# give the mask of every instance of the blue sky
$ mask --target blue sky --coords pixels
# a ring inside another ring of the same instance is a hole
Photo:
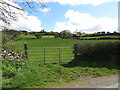
[[[51,11],[47,12],[48,13],[41,12],[38,14],[33,14],[35,13],[31,14],[34,15],[38,17],[39,17],[39,18],[42,22],[42,26],[49,30],[52,30],[53,29],[56,22],[59,21],[59,22],[66,21],[65,17],[64,16],[68,9],[69,10],[73,10],[78,11],[82,13],[88,13],[97,18],[102,17],[106,17],[110,18],[114,20],[118,19],[118,4],[115,2],[108,2],[110,3],[105,3],[101,5],[96,6],[90,5],[83,5],[75,6],[65,5],[61,5],[58,3],[51,3],[47,4],[48,8],[51,8]]]
[[[37,22],[38,28],[43,28],[47,31],[59,31],[66,30],[66,29],[71,31],[72,32],[76,31],[77,30],[82,32],[93,33],[91,32],[106,31],[111,31],[109,32],[117,31],[118,10],[118,4],[117,0],[89,0],[85,2],[84,1],[86,0],[71,0],[69,3],[69,0],[44,0],[46,1],[45,6],[46,4],[47,8],[39,9],[37,5],[33,7],[35,7],[37,12],[32,11],[32,13],[27,12],[27,17],[31,18],[31,20],[28,20],[30,24],[28,25],[31,25],[32,24],[33,28],[36,23]],[[41,29],[36,30],[30,29],[27,25],[27,28],[25,28],[25,24],[23,28],[27,30],[29,28],[29,30],[34,31],[38,31]],[[15,3],[19,5],[19,7],[22,7],[21,2],[19,2]],[[34,19],[33,21],[37,21],[35,22],[33,22],[32,23],[32,18]],[[79,3],[76,3],[77,2]],[[20,26],[19,27],[20,29]]]

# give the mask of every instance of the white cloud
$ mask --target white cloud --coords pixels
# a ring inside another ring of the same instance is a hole
[[[17,20],[15,21],[11,20],[10,23],[11,21],[11,25],[6,27],[9,27],[7,28],[20,30],[33,31],[40,31],[42,29],[41,26],[41,21],[35,16],[28,16],[28,13],[26,12],[20,11],[14,8],[10,7],[11,11],[16,12],[14,13],[19,13],[17,14],[16,14]],[[11,1],[13,0],[6,0],[6,2],[14,6],[16,6],[20,8],[17,3],[16,5],[14,2]],[[5,22],[4,24],[1,20],[0,22],[0,26],[5,26]]]
[[[95,6],[108,2],[118,2],[120,0],[43,0],[46,2],[55,2],[59,3],[63,5],[69,4],[70,5],[76,6],[77,5],[86,4],[90,4]]]
[[[41,22],[37,17],[33,16],[26,16],[26,18],[22,17],[19,17],[17,21],[13,22],[12,23],[10,27],[14,29],[21,30],[34,31],[41,31],[42,27],[41,29]]]
[[[36,3],[42,2],[46,2],[44,3],[50,2],[54,2],[52,3],[56,2],[59,3],[63,5],[69,4],[70,5],[74,5],[87,4],[91,4],[95,6],[98,5],[108,2],[119,2],[119,0],[13,0],[11,1],[18,2],[26,2],[24,1],[31,2],[38,2]]]
[[[44,12],[48,12],[52,9],[48,8],[40,8],[40,11]]]
[[[39,2],[37,3],[41,2],[44,2],[44,0],[11,0],[14,2]]]
[[[84,32],[91,33],[101,31],[111,31],[109,32],[117,31],[118,24],[117,20],[113,20],[109,18],[105,17],[96,18],[87,13],[81,13],[77,11],[72,10],[68,10],[65,15],[65,17],[67,21],[65,22],[56,22],[54,29],[54,31],[58,31],[67,30],[65,29],[72,31],[70,32],[75,32],[73,31],[78,30]]]

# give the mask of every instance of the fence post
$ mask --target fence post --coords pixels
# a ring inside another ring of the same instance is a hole
[[[28,46],[26,42],[24,44],[24,52],[25,58],[28,58]]]
[[[74,44],[74,59],[78,58],[77,57],[77,44]]]

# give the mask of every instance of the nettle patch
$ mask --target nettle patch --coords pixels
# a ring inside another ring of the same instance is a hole
[[[15,61],[16,62],[20,62],[24,60],[25,59],[25,55],[16,53],[16,52],[9,50],[11,51],[3,50],[2,48],[2,58],[8,60]]]

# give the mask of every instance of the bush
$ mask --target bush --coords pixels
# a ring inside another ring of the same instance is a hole
[[[12,30],[4,29],[6,30],[2,30],[2,43],[4,44],[11,41],[14,41],[17,36],[21,34],[21,32],[20,31]]]
[[[10,78],[15,76],[17,71],[22,68],[25,64],[24,62],[18,62],[20,63],[8,60],[4,60],[3,58],[2,63],[2,73],[3,71],[2,76],[5,78]]]
[[[42,37],[41,33],[36,33],[33,35],[35,35],[37,39]]]
[[[55,32],[54,35],[55,38],[60,37],[60,34],[57,32]]]
[[[66,39],[73,37],[72,36],[71,32],[68,30],[64,30],[60,32],[60,37]]]
[[[101,62],[101,60],[116,62],[119,58],[119,51],[117,50],[120,50],[120,41],[116,41],[112,42],[113,41],[106,41],[108,42],[102,41],[104,42],[92,42],[78,43],[77,46],[77,52],[76,50],[77,54],[77,58],[82,58],[80,57],[92,59],[91,58],[94,60],[100,60]]]

